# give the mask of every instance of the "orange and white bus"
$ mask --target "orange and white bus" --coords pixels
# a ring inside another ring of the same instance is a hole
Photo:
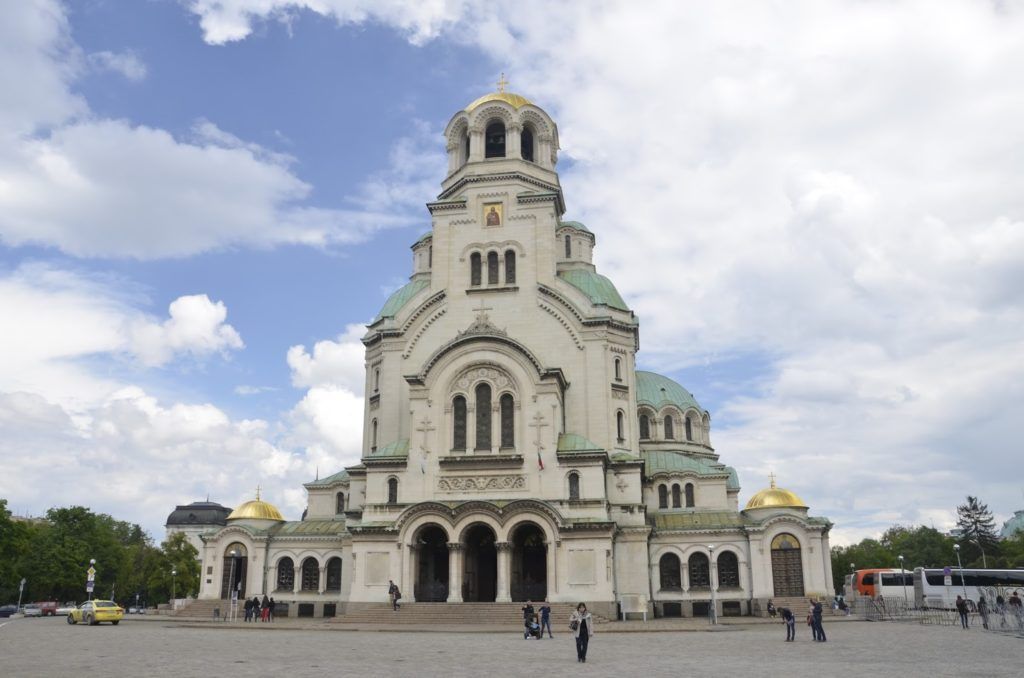
[[[872,568],[857,570],[846,576],[844,590],[846,598],[851,599],[861,596],[873,599],[890,591],[882,589],[882,574],[890,575],[895,573],[895,580],[887,576],[886,589],[893,585],[899,584],[900,570],[890,568]],[[906,572],[907,582],[913,591],[912,572]]]

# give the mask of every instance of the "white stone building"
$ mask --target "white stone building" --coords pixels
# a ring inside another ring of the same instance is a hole
[[[413,272],[409,282],[389,298],[363,339],[366,349],[366,394],[362,463],[306,485],[309,506],[301,521],[287,522],[265,501],[248,502],[229,516],[226,527],[204,535],[202,598],[226,597],[233,581],[248,595],[267,593],[307,614],[341,614],[349,605],[385,601],[389,579],[399,584],[407,601],[581,601],[609,616],[624,596],[639,596],[658,615],[705,614],[714,590],[719,614],[755,613],[768,598],[832,594],[827,519],[811,518],[797,496],[773,486],[755,495],[741,512],[737,472],[721,463],[711,443],[710,416],[683,387],[666,377],[635,369],[640,324],[610,280],[596,272],[592,257],[597,237],[580,223],[562,219],[566,208],[556,169],[559,144],[556,124],[544,111],[521,96],[501,91],[482,97],[454,115],[446,129],[449,171],[437,200],[428,204],[432,230],[412,245]]]

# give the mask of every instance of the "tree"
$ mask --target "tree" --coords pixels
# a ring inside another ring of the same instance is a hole
[[[25,523],[13,520],[5,499],[0,499],[0,602],[5,602],[17,599],[19,586],[22,575],[22,570],[19,565],[28,549],[32,526]]]
[[[986,504],[981,503],[977,497],[968,496],[966,503],[957,507],[957,524],[960,531],[960,545],[964,552],[965,560],[969,561],[978,560],[983,552],[988,556],[998,556],[998,538],[996,534],[995,521]]]
[[[912,527],[895,526],[886,530],[881,539],[881,543],[894,557],[894,567],[898,566],[898,556],[903,555],[906,569],[911,570],[916,567],[943,567],[952,563],[955,556],[953,546],[954,540],[946,535],[933,528],[924,526]]]

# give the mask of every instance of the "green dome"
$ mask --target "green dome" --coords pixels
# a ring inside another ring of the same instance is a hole
[[[646,371],[636,371],[637,405],[648,405],[657,410],[667,405],[674,405],[682,411],[692,408],[704,413],[703,408],[698,404],[693,395],[676,382],[662,375]]]
[[[558,228],[567,227],[572,228],[589,234],[593,233],[582,223],[577,221],[573,221],[562,221],[558,223]]]
[[[608,278],[593,271],[582,269],[571,269],[558,273],[559,277],[575,287],[588,297],[593,304],[606,306],[628,312],[629,308],[613,284]]]
[[[395,317],[402,308],[417,294],[425,288],[429,286],[429,280],[420,278],[416,280],[411,281],[396,291],[388,298],[379,314],[377,316],[374,321],[375,322],[388,317]]]
[[[1011,539],[1016,532],[1024,532],[1024,510],[1019,510],[1015,512],[1014,516],[1005,522],[1001,531],[1000,536],[1003,539]]]

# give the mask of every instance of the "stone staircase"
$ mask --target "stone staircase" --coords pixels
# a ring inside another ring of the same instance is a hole
[[[214,619],[214,609],[219,607],[221,618],[226,617],[230,609],[230,601],[227,599],[193,599],[188,602],[177,610],[170,613],[172,616],[181,618]],[[239,601],[238,615],[244,618],[244,601]]]
[[[774,598],[773,603],[777,609],[784,607],[789,608],[793,613],[797,621],[798,627],[801,623],[805,623],[806,618],[810,611],[810,604],[807,597],[784,597],[782,598]],[[827,616],[832,613],[831,604],[827,601],[823,601],[823,616]]]
[[[525,603],[446,603],[411,602],[402,604],[400,610],[394,612],[389,603],[348,603],[346,614],[332,619],[330,623],[339,624],[450,626],[468,625],[477,626],[499,626],[522,627],[523,619],[521,608]],[[555,633],[566,632],[571,614],[575,607],[572,603],[551,603],[551,625]],[[595,623],[600,624],[608,623],[608,619],[593,614]],[[539,609],[539,605],[535,604],[535,609]]]

